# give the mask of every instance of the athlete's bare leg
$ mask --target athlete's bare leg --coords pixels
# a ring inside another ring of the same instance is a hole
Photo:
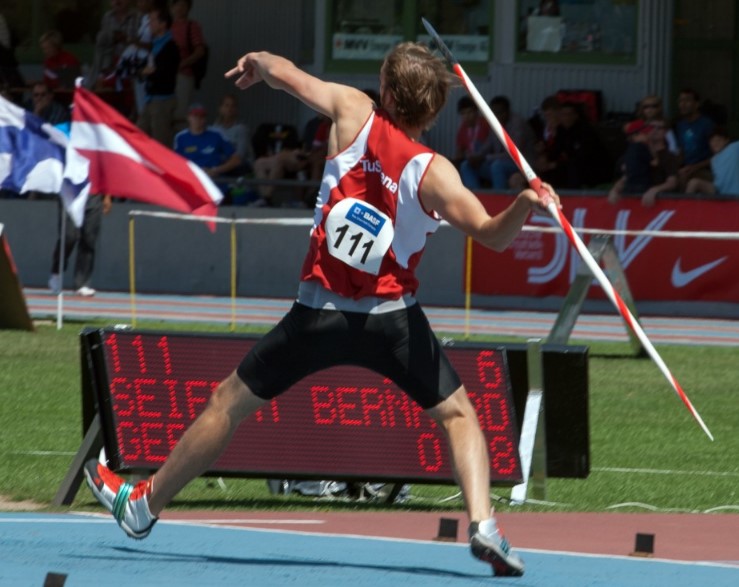
[[[241,421],[264,404],[266,400],[256,397],[234,372],[221,382],[211,397],[205,410],[191,425],[183,435],[163,465],[153,477],[152,491],[148,501],[151,513],[156,516],[186,484],[206,471],[226,447]]]
[[[477,415],[463,385],[449,397],[440,404],[426,411],[440,426],[446,433],[454,471],[463,496],[467,512],[471,523],[491,518],[489,456],[485,439],[479,425]]]

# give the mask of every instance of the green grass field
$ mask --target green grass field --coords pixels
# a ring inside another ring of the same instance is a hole
[[[734,348],[673,346],[662,345],[657,348],[716,437],[712,443],[696,424],[653,362],[647,358],[633,358],[628,344],[571,342],[590,346],[590,395],[591,475],[585,480],[547,479],[547,504],[526,504],[515,511],[646,511],[638,505],[613,508],[620,504],[644,504],[659,511],[739,512],[739,400],[739,352]],[[52,325],[39,325],[35,333],[0,330],[0,495],[6,501],[31,500],[47,510],[81,442],[80,377],[78,334],[85,324],[68,322],[60,332]],[[269,495],[264,480],[226,479],[224,489],[209,479],[197,479],[181,493],[171,507],[186,508],[351,508],[387,506],[311,499],[298,496],[280,497]],[[461,510],[461,500],[439,501],[456,494],[456,487],[413,485],[411,501],[393,508]],[[84,485],[71,508],[75,509],[100,509]],[[138,326],[155,328],[206,329],[198,326],[151,324]],[[497,507],[500,511],[512,508],[504,503],[509,489],[494,488],[503,499]],[[213,326],[209,329],[226,333],[226,326]]]

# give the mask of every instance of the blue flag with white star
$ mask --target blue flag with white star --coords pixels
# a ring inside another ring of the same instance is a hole
[[[85,204],[89,191],[88,168],[86,160],[70,150],[69,162],[67,152],[68,139],[64,132],[45,122],[34,114],[0,97],[0,187],[20,194],[33,191],[60,195],[68,212],[76,226],[82,225]]]

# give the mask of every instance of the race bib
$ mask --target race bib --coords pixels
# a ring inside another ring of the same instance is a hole
[[[375,275],[379,273],[381,263],[392,242],[394,235],[394,229],[391,219],[372,205],[353,198],[347,198],[335,205],[326,217],[325,226],[329,254],[354,268]]]

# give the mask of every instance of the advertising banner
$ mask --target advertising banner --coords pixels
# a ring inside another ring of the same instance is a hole
[[[613,241],[635,301],[714,301],[739,303],[739,240],[717,239],[695,236],[668,238],[650,234],[656,232],[739,232],[739,201],[687,199],[659,200],[654,207],[644,207],[638,199],[621,201],[617,206],[609,204],[604,196],[562,196],[563,212],[574,228],[597,229],[626,233],[613,235]],[[562,232],[548,233],[527,230],[521,233],[504,253],[495,253],[475,243],[472,252],[472,268],[471,291],[475,294],[499,296],[565,296],[576,275],[581,259]],[[480,195],[486,208],[493,214],[511,204],[511,195]],[[531,215],[527,224],[536,227],[556,227],[555,221],[547,215]],[[597,299],[606,297],[595,281],[588,297]],[[579,233],[586,246],[592,235]],[[634,230],[649,234],[633,234]]]

